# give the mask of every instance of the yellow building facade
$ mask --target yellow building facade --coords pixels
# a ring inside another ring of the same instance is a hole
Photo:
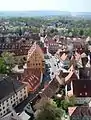
[[[42,73],[45,67],[44,58],[44,54],[42,50],[41,49],[37,43],[36,45],[36,41],[32,46],[28,52],[27,61],[27,68],[32,69],[36,69],[37,70],[38,69],[42,71]]]

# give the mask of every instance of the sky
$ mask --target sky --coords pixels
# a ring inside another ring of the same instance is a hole
[[[62,11],[77,12],[91,12],[91,0],[0,0],[0,11],[23,11],[27,10],[25,11],[32,10],[58,10]]]

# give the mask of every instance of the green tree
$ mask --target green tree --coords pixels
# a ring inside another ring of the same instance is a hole
[[[0,58],[0,74],[6,74],[10,72],[10,70],[9,66],[7,66],[3,58]]]
[[[84,32],[82,28],[79,32],[79,35],[82,36],[84,35]]]
[[[67,112],[68,112],[68,107],[71,107],[75,105],[75,96],[70,96],[72,97],[65,97],[65,99],[61,100],[57,98],[55,99],[54,100],[59,108],[61,107],[61,108]]]
[[[64,116],[64,111],[56,106],[56,105],[53,101],[53,100],[47,98],[43,98],[37,105],[37,109],[36,114],[35,116],[36,120],[62,120],[63,114]]]
[[[7,67],[11,70],[15,65],[14,53],[7,52],[3,52],[1,55],[4,62],[6,66],[9,66]]]

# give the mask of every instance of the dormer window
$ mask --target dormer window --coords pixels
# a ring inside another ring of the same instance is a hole
[[[82,96],[82,93],[80,93],[80,96]]]
[[[87,96],[87,92],[85,92],[86,97]]]

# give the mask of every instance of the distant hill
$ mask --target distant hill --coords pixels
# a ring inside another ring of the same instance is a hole
[[[73,16],[79,17],[88,18],[86,19],[91,18],[91,12],[74,12],[70,14]]]
[[[91,12],[75,12],[61,11],[0,11],[0,17],[34,17],[43,16],[41,17],[46,16],[69,16],[82,17],[88,19],[88,18],[91,19]]]
[[[62,11],[0,11],[0,17],[30,17],[43,16],[57,16],[55,15],[64,16],[70,16],[71,15],[70,12]]]

